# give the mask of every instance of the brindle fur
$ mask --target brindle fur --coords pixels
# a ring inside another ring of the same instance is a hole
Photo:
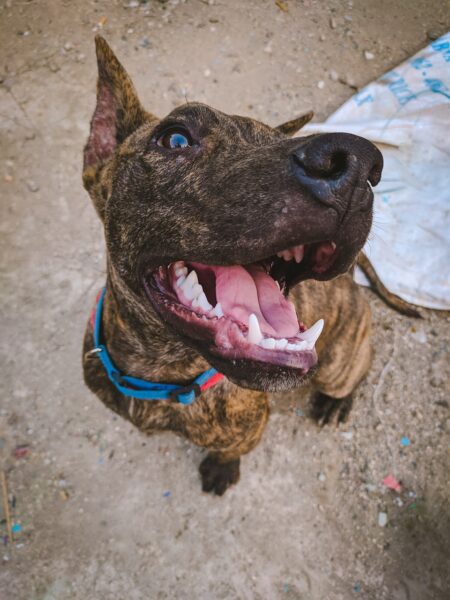
[[[280,184],[272,171],[268,174],[263,171],[274,164],[273,143],[281,143],[289,150],[293,142],[286,137],[296,126],[291,122],[278,130],[244,117],[229,117],[196,103],[173,111],[177,119],[197,119],[200,124],[207,118],[211,132],[207,142],[209,155],[197,170],[187,168],[181,159],[176,163],[178,178],[174,181],[174,163],[159,155],[146,153],[147,145],[160,121],[141,107],[131,81],[105,41],[96,38],[99,73],[97,105],[91,124],[91,133],[85,149],[83,181],[104,224],[107,247],[107,291],[104,304],[103,333],[113,360],[122,372],[147,380],[187,384],[210,365],[204,356],[162,321],[143,293],[141,282],[142,269],[149,262],[155,267],[180,258],[225,264],[245,262],[248,257],[267,256],[271,241],[269,230],[262,237],[258,230],[251,233],[251,223],[273,222],[266,196],[261,191],[258,212],[251,212],[241,225],[237,217],[241,208],[239,204],[255,192],[242,175],[247,168],[256,170],[253,176],[271,188]],[[92,326],[88,324],[84,340],[83,357],[84,377],[88,386],[107,406],[146,433],[169,430],[183,436],[210,452],[200,468],[204,490],[220,494],[239,478],[239,458],[259,442],[269,416],[267,392],[243,389],[226,378],[205,392],[189,406],[167,401],[140,401],[122,396],[109,380],[98,358],[89,352],[94,347]],[[323,317],[326,325],[317,345],[320,366],[311,381],[320,393],[337,400],[348,398],[366,373],[370,364],[370,309],[363,296],[348,273],[330,281],[307,280],[295,287],[291,294],[303,322],[309,325]],[[221,171],[216,162],[208,168],[208,160],[221,148],[224,165],[248,143],[259,144],[258,162],[243,153],[236,177],[229,171]],[[225,183],[227,181],[228,215],[219,210]],[[202,170],[216,169],[216,174],[205,189]],[[368,229],[365,224],[356,223],[357,235],[364,241]],[[182,197],[175,211],[168,207],[166,197]],[[287,248],[292,230],[286,225]],[[225,135],[230,151],[223,150]],[[308,116],[299,118],[300,125],[308,120]]]

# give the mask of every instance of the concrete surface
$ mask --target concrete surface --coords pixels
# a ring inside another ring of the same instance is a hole
[[[250,115],[275,125],[313,107],[320,120],[340,105],[353,91],[400,62],[450,27],[449,0],[323,2],[291,0],[285,2],[220,0],[90,2],[3,0],[0,4],[0,75],[1,303],[2,352],[0,454],[8,482],[14,522],[22,525],[13,545],[3,545],[0,554],[0,597],[4,600],[121,600],[160,599],[445,600],[450,598],[449,389],[449,315],[429,312],[420,323],[397,315],[367,292],[374,307],[375,358],[371,374],[361,387],[348,425],[320,430],[305,416],[307,395],[296,392],[274,399],[274,412],[261,445],[243,460],[241,482],[221,499],[201,494],[197,468],[203,452],[170,434],[146,438],[111,413],[83,386],[80,365],[81,340],[89,310],[104,276],[104,253],[101,229],[81,182],[81,156],[95,99],[94,31],[102,31],[130,72],[147,107],[162,115],[187,98],[205,101],[228,112]],[[380,482],[391,473],[404,484],[400,494],[387,490]],[[14,456],[17,445],[29,445],[24,458]],[[387,526],[378,526],[378,513],[387,513]],[[401,446],[403,436],[409,437],[410,446]]]

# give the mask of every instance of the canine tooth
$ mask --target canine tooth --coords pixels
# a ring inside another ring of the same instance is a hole
[[[224,314],[220,303],[217,303],[215,307],[214,307],[212,311],[216,317],[221,318],[225,315]]]
[[[176,284],[179,287],[181,287],[185,280],[185,276],[181,276],[177,279]]]
[[[301,333],[300,336],[301,339],[306,341],[314,346],[315,343],[319,337],[323,329],[324,323],[324,319],[319,319],[316,323],[307,330]]]
[[[275,339],[273,338],[266,338],[262,340],[261,340],[258,345],[266,349],[274,349],[275,347]]]
[[[203,291],[202,291],[198,297],[197,300],[199,307],[206,312],[211,311],[212,307],[208,301]]]
[[[203,290],[202,286],[198,283],[195,283],[192,288],[194,296],[194,298],[198,298],[203,292]]]
[[[287,350],[291,351],[295,351],[297,350],[297,346],[296,344],[288,343],[286,347]]]
[[[277,279],[276,281],[275,279],[275,282],[279,290],[281,290],[280,284]]]
[[[302,245],[298,246],[296,246],[293,251],[294,251],[295,262],[299,264],[302,260],[304,255],[304,246]]]
[[[275,348],[278,349],[282,350],[285,349],[288,343],[287,339],[283,338],[275,341]]]
[[[258,321],[256,315],[252,313],[249,318],[248,329],[248,334],[247,338],[250,343],[254,344],[258,344],[263,338]]]

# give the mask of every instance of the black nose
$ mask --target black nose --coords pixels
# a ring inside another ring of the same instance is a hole
[[[369,141],[353,134],[331,133],[316,136],[305,140],[291,155],[291,161],[294,175],[301,185],[307,187],[319,199],[328,204],[332,203],[337,196],[340,201],[351,192],[352,188],[358,187],[367,188],[367,180],[374,186],[379,182],[383,166],[383,158],[380,151]]]

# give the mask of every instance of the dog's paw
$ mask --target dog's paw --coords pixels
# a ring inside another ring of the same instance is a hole
[[[235,483],[239,480],[240,472],[240,458],[227,462],[219,462],[217,457],[209,454],[202,462],[199,468],[202,481],[202,490],[205,492],[210,492],[220,496],[224,494],[228,487]]]
[[[353,404],[353,397],[350,395],[341,399],[334,398],[319,392],[312,398],[311,409],[311,416],[321,428],[322,427],[331,422],[335,422],[337,424],[347,421],[350,412]]]

